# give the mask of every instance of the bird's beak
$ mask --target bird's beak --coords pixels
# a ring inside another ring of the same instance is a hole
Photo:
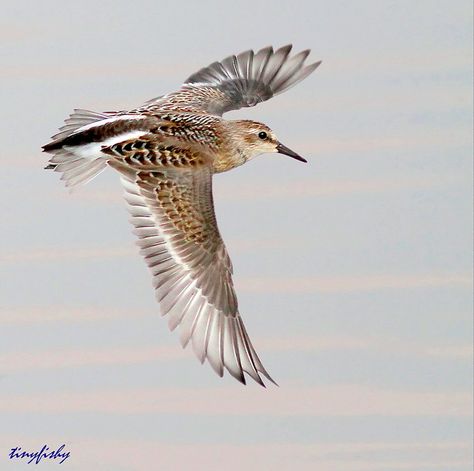
[[[279,142],[276,147],[277,152],[291,157],[302,162],[308,163],[307,162],[307,160],[306,160],[302,157],[281,143]]]

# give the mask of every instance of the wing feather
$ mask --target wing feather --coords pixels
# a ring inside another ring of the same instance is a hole
[[[156,101],[153,106],[161,104],[165,106],[171,105],[182,104],[193,110],[219,115],[231,110],[253,106],[285,91],[308,76],[320,65],[321,61],[304,66],[310,51],[306,50],[290,57],[292,45],[286,45],[274,51],[272,47],[266,47],[255,53],[251,50],[227,57],[219,62],[215,62],[191,75],[185,82],[181,89]]]
[[[225,368],[236,379],[245,384],[245,373],[260,384],[264,385],[261,375],[274,382],[261,364],[251,344],[238,311],[235,293],[232,282],[232,266],[216,224],[212,200],[212,177],[210,169],[206,166],[189,169],[174,169],[145,172],[141,169],[126,168],[122,163],[115,165],[112,158],[110,165],[121,172],[126,201],[138,240],[140,251],[153,275],[153,282],[162,315],[167,316],[170,330],[174,330],[179,326],[180,343],[185,347],[190,343],[198,359],[202,362],[207,361],[218,375],[222,376]],[[181,216],[176,218],[174,205],[179,200]],[[165,197],[160,189],[165,187],[169,193]]]

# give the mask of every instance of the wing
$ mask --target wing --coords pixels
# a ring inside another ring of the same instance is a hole
[[[149,102],[149,106],[161,105],[165,108],[182,105],[194,112],[198,111],[205,112],[221,116],[225,112],[253,106],[283,92],[304,79],[320,65],[321,61],[305,66],[305,60],[311,51],[305,50],[290,57],[291,45],[287,45],[275,51],[270,47],[264,48],[255,53],[251,50],[235,55],[230,56],[219,62],[215,62],[190,76],[185,82],[180,90],[165,97],[161,97]]]
[[[169,327],[173,331],[179,324],[181,342],[184,347],[191,341],[195,353],[202,363],[206,358],[218,375],[223,376],[224,367],[234,377],[245,384],[244,372],[263,386],[262,375],[273,382],[260,361],[251,343],[239,313],[232,281],[232,265],[217,227],[212,198],[212,175],[208,165],[195,162],[193,167],[173,167],[173,163],[177,158],[182,164],[193,157],[191,152],[182,148],[180,159],[177,155],[180,150],[168,147],[156,147],[154,161],[136,155],[132,160],[111,159],[108,164],[121,172],[126,199],[142,254],[153,275],[153,281],[162,314],[168,316]],[[121,149],[136,153],[131,146],[123,145]],[[157,161],[156,154],[163,154],[161,162]],[[116,145],[114,151],[118,152]]]

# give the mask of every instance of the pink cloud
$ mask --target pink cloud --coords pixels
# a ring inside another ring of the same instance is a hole
[[[98,247],[56,248],[58,247],[44,248],[24,249],[17,251],[12,251],[0,253],[0,262],[36,262],[66,260],[79,260],[93,258],[115,258],[127,256],[132,256],[138,254],[138,249],[133,246],[124,245],[119,247],[109,247],[111,246]]]
[[[104,320],[108,320],[113,321],[117,319],[134,319],[146,317],[156,314],[160,310],[157,304],[154,309],[147,312],[135,310],[131,313],[128,309],[111,308],[90,306],[84,306],[80,307],[64,305],[52,305],[48,306],[28,306],[21,307],[17,306],[0,308],[0,324],[7,325],[40,324],[54,322],[70,323],[93,322]]]
[[[471,274],[428,273],[419,275],[404,274],[396,275],[389,274],[346,276],[316,276],[285,278],[281,277],[252,277],[242,278],[236,277],[236,283],[238,291],[257,292],[290,293],[339,293],[372,291],[386,289],[405,289],[448,286],[459,286],[469,288],[473,285]]]
[[[189,353],[182,350],[180,346],[178,344],[171,346],[125,347],[108,348],[66,349],[35,352],[13,352],[0,355],[0,371],[4,374],[15,373],[22,371],[45,369],[70,368],[87,366],[122,365],[180,359],[186,357]]]
[[[0,395],[0,411],[34,413],[102,412],[120,414],[148,414],[171,413],[187,415],[255,415],[282,416],[361,416],[372,415],[395,416],[431,416],[466,417],[472,414],[472,399],[470,393],[460,392],[417,392],[397,391],[353,384],[326,385],[315,387],[286,387],[265,389],[250,386],[244,387],[232,384],[232,386],[206,389],[160,388],[136,388],[128,390],[108,390],[42,394],[34,393],[23,395]]]

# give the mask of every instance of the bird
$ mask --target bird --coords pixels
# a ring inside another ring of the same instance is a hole
[[[232,280],[233,267],[217,225],[213,202],[212,185],[213,175],[231,170],[261,154],[270,153],[284,154],[302,162],[308,161],[281,143],[268,125],[250,120],[226,120],[221,116],[226,112],[256,105],[284,92],[303,80],[320,65],[322,61],[306,64],[310,49],[291,55],[292,44],[275,49],[270,46],[257,51],[249,50],[212,63],[188,77],[178,90],[155,98],[132,110],[99,112],[76,108],[50,142],[41,148],[51,156],[45,169],[60,173],[65,185],[71,189],[86,184],[109,166],[119,174],[124,190],[124,195],[140,251],[152,274],[153,284],[161,315],[167,316],[171,332],[179,326],[179,338],[184,349],[190,343],[201,364],[206,361],[221,378],[225,370],[244,385],[249,377],[265,388],[267,381],[277,385],[264,367],[252,344],[239,312],[238,303]]]

